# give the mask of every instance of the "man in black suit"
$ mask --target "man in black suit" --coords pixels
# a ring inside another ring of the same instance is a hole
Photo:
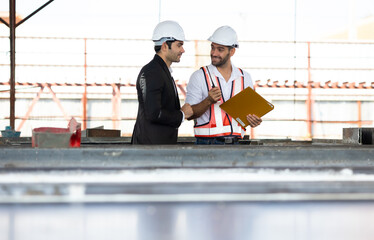
[[[183,30],[178,23],[171,21],[165,21],[158,24],[154,30],[152,39],[155,43],[155,49],[156,53],[152,61],[142,68],[138,76],[136,85],[139,105],[137,119],[134,128],[132,139],[132,144],[177,144],[178,128],[184,120],[192,116],[193,112],[190,104],[184,104],[181,109],[176,85],[170,71],[171,62],[179,62],[181,57],[184,52],[183,44],[185,39]]]

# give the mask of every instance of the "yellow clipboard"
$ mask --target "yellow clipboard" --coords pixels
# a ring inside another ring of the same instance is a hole
[[[251,87],[248,87],[242,91],[219,106],[222,109],[238,122],[244,128],[250,124],[245,117],[249,114],[254,114],[259,117],[263,116],[274,109],[274,105],[267,101],[260,95],[254,91]]]

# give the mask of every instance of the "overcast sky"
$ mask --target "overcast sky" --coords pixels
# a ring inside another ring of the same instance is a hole
[[[152,31],[159,20],[177,20],[184,29],[188,39],[206,39],[218,26],[229,25],[236,29],[241,40],[317,40],[330,32],[347,27],[351,21],[358,21],[363,18],[374,14],[374,0],[232,0],[228,1],[222,0],[190,0],[186,1],[176,0],[139,0],[135,1],[119,0],[56,0],[39,13],[17,28],[17,35],[22,36],[61,36],[84,37],[113,37],[136,38],[151,38]],[[17,0],[17,12],[25,17],[48,0]],[[9,1],[2,0],[0,4],[0,11],[9,11]],[[0,25],[0,35],[6,36],[10,33],[6,26]]]

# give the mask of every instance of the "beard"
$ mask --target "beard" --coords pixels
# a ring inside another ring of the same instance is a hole
[[[180,53],[173,53],[167,57],[169,61],[174,62],[180,62],[182,54]]]
[[[213,57],[211,54],[211,61],[212,65],[218,67],[222,66],[226,64],[230,57],[230,56],[228,53],[226,56],[222,58],[220,57]]]

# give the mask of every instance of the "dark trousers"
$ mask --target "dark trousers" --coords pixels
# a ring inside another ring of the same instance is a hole
[[[200,145],[235,145],[239,144],[238,142],[239,138],[235,137],[215,137],[211,138],[205,137],[197,137],[196,140],[195,144]]]

